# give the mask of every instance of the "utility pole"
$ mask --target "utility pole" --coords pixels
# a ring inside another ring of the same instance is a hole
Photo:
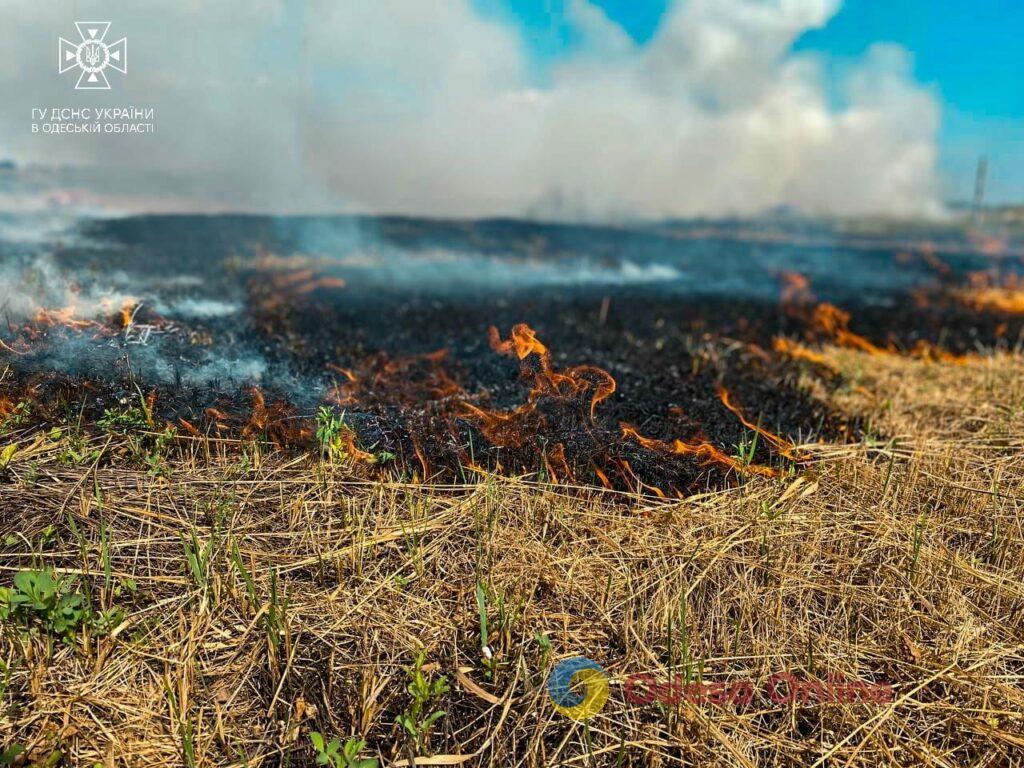
[[[976,172],[974,194],[972,210],[972,214],[976,224],[980,224],[983,218],[983,210],[987,179],[988,169],[988,157],[983,155],[979,157]]]

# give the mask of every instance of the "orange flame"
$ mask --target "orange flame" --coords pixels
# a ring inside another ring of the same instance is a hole
[[[815,301],[805,277],[796,273],[784,273],[780,301],[790,314],[803,320],[811,332],[825,337],[842,347],[857,349],[872,355],[888,355],[899,354],[893,347],[882,348],[849,329],[851,314],[827,302],[818,303],[808,315],[805,307],[792,303],[798,298],[804,301]],[[978,310],[989,309],[1010,313],[1017,312],[1024,313],[1024,281],[1010,275],[1000,287],[992,287],[991,278],[985,273],[977,273],[971,276],[972,290],[954,293],[956,299]],[[773,350],[795,359],[802,359],[836,372],[838,368],[825,357],[790,339],[778,336],[773,339]],[[961,365],[975,359],[976,355],[957,355],[920,339],[907,355],[919,359]],[[952,274],[951,268],[935,256],[934,247],[928,242],[920,247],[920,256],[944,278]],[[920,309],[929,306],[931,299],[922,288],[911,292],[911,297]],[[897,257],[913,258],[908,254],[897,254]],[[996,329],[999,337],[1006,329]]]
[[[271,275],[271,282],[278,289],[287,290],[299,295],[306,294],[321,288],[343,288],[347,285],[343,279],[323,276],[317,277],[313,270],[308,268]]]
[[[136,304],[132,301],[127,301],[122,307],[120,311],[120,318],[121,328],[126,329],[131,325]]]
[[[532,354],[537,354],[550,367],[549,352],[546,346],[538,339],[534,330],[524,323],[513,326],[509,339],[502,341],[497,327],[491,326],[488,331],[490,345],[493,350],[501,354],[515,354],[520,361]]]
[[[490,344],[495,351],[518,358],[522,377],[534,381],[525,403],[510,411],[488,410],[467,402],[459,403],[458,413],[464,418],[473,420],[487,439],[494,445],[509,447],[519,447],[532,438],[545,423],[545,417],[537,411],[541,401],[582,404],[586,408],[590,423],[594,424],[596,407],[616,391],[615,380],[603,369],[593,366],[582,365],[559,371],[554,368],[548,349],[541,343],[532,328],[524,324],[516,324],[507,340],[502,340],[496,328],[489,328]]]
[[[350,429],[342,429],[337,438],[341,441],[345,453],[355,461],[372,462],[376,460],[374,455],[359,448],[356,444],[356,433]]]
[[[592,468],[595,474],[601,482],[603,486],[607,489],[612,489],[613,487],[610,481],[605,472],[595,465]]]
[[[556,443],[550,451],[545,455],[544,459],[551,482],[557,484],[560,482],[576,482],[565,456],[564,445],[561,443]]]
[[[784,337],[777,336],[773,338],[773,348],[775,351],[796,359],[802,359],[836,372],[837,368],[834,363],[823,356],[794,341]]]
[[[346,283],[342,278],[324,277],[309,281],[295,289],[296,293],[302,295],[307,294],[316,290],[327,288],[340,289],[346,287]]]
[[[329,392],[327,399],[335,404],[344,406],[356,403],[410,406],[422,405],[426,401],[441,401],[466,395],[462,387],[449,376],[442,366],[448,354],[448,350],[443,349],[424,354],[396,357],[391,357],[383,353],[374,354],[361,361],[355,370],[331,364],[326,367],[340,374],[345,378]]]
[[[841,346],[859,349],[870,354],[883,354],[887,352],[873,344],[864,337],[849,330],[850,314],[834,305],[823,302],[817,304],[808,317],[806,306],[814,302],[815,297],[807,277],[799,273],[786,271],[781,276],[782,284],[780,302],[784,309],[791,315],[804,320],[812,330],[828,337]]]
[[[423,355],[392,358],[378,352],[350,368],[328,365],[342,377],[327,398],[336,404],[412,407],[410,417],[420,426],[410,434],[413,451],[425,477],[430,473],[427,441],[443,441],[450,449],[463,443],[456,419],[468,420],[493,447],[512,449],[532,447],[541,467],[552,483],[575,483],[575,438],[559,439],[560,434],[592,433],[596,423],[596,409],[617,390],[612,375],[596,366],[583,365],[557,369],[548,348],[528,325],[516,324],[504,340],[496,328],[489,328],[489,342],[494,351],[518,360],[521,376],[530,386],[525,402],[509,410],[488,409],[460,386],[443,368],[447,353],[446,349]],[[670,443],[644,437],[632,425],[621,424],[622,437],[638,442],[645,448],[674,456],[683,456],[739,474],[775,477],[779,472],[765,465],[748,465],[722,451],[701,434],[690,440],[678,439]],[[604,454],[602,445],[593,444],[587,461],[598,481],[609,488],[614,487],[610,474],[619,474],[627,487],[665,493],[642,482],[624,457]],[[763,429],[764,440],[789,458],[795,454],[791,443]],[[477,466],[472,457],[462,456],[463,466]],[[447,430],[448,435],[440,435],[437,430]],[[736,407],[725,394],[729,406]],[[594,439],[607,439],[595,433]]]
[[[254,387],[250,392],[252,403],[251,411],[247,420],[234,416],[216,408],[210,407],[205,409],[205,415],[217,431],[238,430],[242,438],[249,440],[264,437],[279,448],[291,444],[300,444],[309,440],[313,433],[306,421],[295,416],[293,407],[287,403],[279,400],[268,404],[261,390]],[[183,421],[182,425],[191,433],[198,433],[194,426]]]
[[[75,318],[76,310],[75,304],[69,306],[54,310],[42,308],[38,310],[33,320],[36,325],[46,327],[60,325],[76,330],[81,330],[92,327],[103,327],[95,321]]]
[[[718,391],[719,398],[723,405],[736,416],[743,425],[758,434],[776,448],[781,455],[794,461],[806,461],[808,457],[795,455],[795,447],[793,443],[748,420],[744,413],[724,385],[720,385]]]
[[[153,389],[147,396],[145,400],[146,405],[145,410],[145,416],[147,423],[150,428],[154,428],[155,426],[154,420],[152,415],[155,408],[157,393],[156,389]]]
[[[616,384],[612,376],[602,369],[595,366],[582,365],[567,369],[564,373],[556,371],[552,365],[549,351],[538,339],[534,330],[525,324],[521,323],[513,327],[509,339],[502,341],[496,328],[492,326],[489,330],[490,343],[493,349],[502,354],[514,355],[522,362],[531,355],[537,355],[541,370],[534,374],[535,388],[531,394],[531,401],[542,394],[566,399],[581,396],[591,391],[589,406],[590,419],[593,423],[596,407],[616,391]],[[522,367],[522,374],[528,377],[527,367]]]
[[[811,318],[812,326],[818,331],[830,337],[841,346],[858,349],[873,355],[887,354],[887,351],[873,344],[865,338],[849,330],[850,314],[828,303],[821,303],[815,309]]]
[[[178,421],[180,425],[185,431],[188,434],[194,437],[201,437],[201,434],[197,428],[187,420],[183,418],[179,418]]]
[[[767,477],[776,477],[779,473],[771,467],[760,465],[745,465],[738,460],[727,455],[706,440],[695,439],[687,442],[677,438],[670,444],[663,441],[641,435],[635,427],[623,422],[620,426],[624,438],[633,440],[649,450],[672,455],[682,455],[695,457],[701,465],[714,465],[743,474],[752,474]]]
[[[956,365],[965,365],[972,361],[977,360],[977,356],[972,354],[958,355],[942,349],[930,343],[923,339],[919,339],[909,356],[927,361],[948,363]]]
[[[1024,314],[1024,278],[1016,274],[1009,274],[1000,279],[984,272],[969,274],[969,286],[954,292],[954,298],[962,304],[975,310],[1017,315]]]

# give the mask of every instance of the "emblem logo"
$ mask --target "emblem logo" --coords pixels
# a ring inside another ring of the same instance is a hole
[[[127,41],[125,36],[111,44],[106,44],[105,38],[112,22],[90,22],[76,21],[75,25],[81,40],[76,44],[62,37],[59,39],[58,60],[58,73],[61,74],[77,67],[81,73],[75,86],[75,90],[95,89],[108,91],[111,87],[105,71],[108,67],[122,73],[127,72]]]

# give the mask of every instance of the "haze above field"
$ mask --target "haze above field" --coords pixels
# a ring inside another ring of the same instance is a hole
[[[841,7],[831,0],[695,0],[670,3],[649,38],[639,42],[594,3],[578,0],[559,7],[573,42],[555,57],[538,57],[517,22],[468,2],[385,0],[378,2],[305,3],[263,0],[242,4],[175,2],[38,3],[15,0],[3,9],[18,23],[4,25],[0,78],[8,101],[0,116],[1,152],[18,160],[81,164],[130,171],[167,170],[186,180],[186,192],[215,198],[227,207],[285,212],[324,209],[462,216],[517,215],[594,219],[754,213],[783,205],[814,213],[926,215],[938,212],[943,194],[938,166],[941,110],[934,90],[915,81],[906,49],[882,43],[848,59],[838,80],[826,56],[793,48],[808,31],[823,28]],[[113,73],[111,92],[78,92],[52,65],[58,36],[74,35],[73,21],[98,13],[112,22],[111,36],[129,38],[129,73]],[[31,135],[31,108],[58,106],[154,106],[154,135]]]
[[[1002,41],[1014,23],[1000,3],[983,3],[985,31],[954,14],[915,7],[904,26],[854,0],[681,0],[626,4],[603,0],[537,3],[524,0],[403,0],[320,2],[257,0],[248,3],[174,2],[38,2],[11,0],[3,8],[0,80],[6,100],[0,115],[0,156],[23,162],[69,163],[129,172],[172,171],[189,197],[218,200],[218,207],[283,213],[318,210],[473,216],[502,215],[570,219],[750,214],[786,205],[809,213],[925,215],[937,213],[943,200],[969,198],[969,176],[978,153],[992,152],[992,192],[1012,201],[1023,174],[1011,94],[997,98],[1015,64]],[[74,77],[57,75],[53,64],[58,36],[75,36],[73,22],[84,17],[111,19],[111,38],[128,37],[129,71],[112,74],[112,91],[74,91]],[[138,105],[156,108],[154,135],[53,136],[30,133],[32,108]],[[962,62],[963,66],[936,66],[937,58]]]

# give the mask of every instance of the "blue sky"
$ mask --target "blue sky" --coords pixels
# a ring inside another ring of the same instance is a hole
[[[824,28],[806,33],[794,46],[795,50],[816,52],[826,57],[828,71],[838,79],[851,61],[863,55],[869,46],[878,42],[898,43],[912,54],[914,77],[938,93],[943,113],[940,137],[940,168],[950,200],[969,196],[978,155],[987,154],[990,159],[990,199],[1024,201],[1024,7],[1019,0],[845,0],[840,10]],[[473,0],[486,13],[510,18],[521,27],[524,43],[541,65],[573,47],[572,30],[564,23],[565,0]],[[668,0],[592,0],[641,43],[652,37],[668,4]]]

